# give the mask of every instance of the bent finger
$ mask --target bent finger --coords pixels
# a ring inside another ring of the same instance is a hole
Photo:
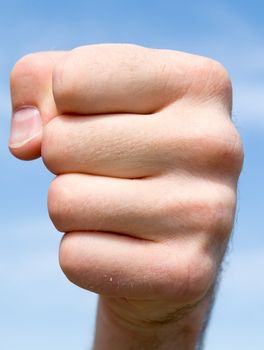
[[[53,76],[53,92],[56,103],[63,114],[84,114],[125,113],[146,114],[153,113],[183,96],[188,89],[193,80],[204,64],[205,59],[197,56],[179,52],[167,50],[150,49],[134,45],[114,44],[94,45],[81,47],[68,52],[56,65]]]

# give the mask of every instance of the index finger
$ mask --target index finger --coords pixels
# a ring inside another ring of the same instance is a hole
[[[90,115],[88,114],[123,113],[146,114],[153,113],[179,99],[187,93],[199,94],[207,83],[207,76],[211,74],[208,64],[214,69],[214,61],[198,56],[170,50],[150,49],[134,45],[120,44],[100,44],[80,47],[69,52],[58,61],[53,71],[53,93],[56,104],[62,113]]]

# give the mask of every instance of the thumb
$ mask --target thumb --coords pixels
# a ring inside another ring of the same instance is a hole
[[[66,53],[64,52],[42,52],[28,55],[19,60],[15,65],[11,73],[10,86],[11,90],[12,108],[13,111],[9,144],[9,148],[12,154],[18,158],[25,160],[31,160],[39,157],[41,153],[42,130],[44,125],[51,119],[57,115],[59,115],[53,98],[52,87],[52,74],[54,66],[59,59]]]

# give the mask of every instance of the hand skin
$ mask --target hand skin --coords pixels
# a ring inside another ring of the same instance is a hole
[[[170,349],[185,350],[198,349],[208,318],[218,274],[233,225],[236,206],[236,191],[243,160],[241,140],[231,121],[232,92],[228,74],[220,64],[210,59],[174,51],[150,49],[131,45],[95,45],[78,48],[68,52],[37,53],[23,57],[15,66],[11,75],[11,93],[14,112],[10,142],[10,150],[16,157],[29,160],[41,156],[45,164],[56,176],[49,189],[48,206],[51,219],[58,230],[65,233],[60,246],[60,264],[68,279],[77,285],[100,295],[99,300],[94,350]]]

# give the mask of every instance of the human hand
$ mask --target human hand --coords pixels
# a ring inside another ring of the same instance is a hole
[[[203,326],[220,265],[227,245],[235,214],[237,181],[241,168],[243,155],[240,139],[230,119],[231,109],[231,85],[226,72],[221,65],[209,59],[172,51],[148,49],[130,45],[96,45],[79,48],[69,52],[41,53],[26,56],[16,64],[12,73],[11,82],[13,109],[19,111],[13,119],[10,149],[13,154],[22,159],[32,159],[41,155],[48,169],[58,176],[50,186],[48,205],[51,218],[58,230],[65,233],[60,248],[60,263],[67,277],[77,285],[101,295],[98,322],[102,324],[103,334],[111,326],[118,335],[119,330],[137,333],[141,339],[158,327],[168,337],[174,327],[188,329],[190,335],[181,349],[192,349]],[[102,336],[97,336],[95,348],[109,349],[108,337],[102,342]],[[115,343],[113,349],[124,349],[127,341],[125,337],[119,348]]]

